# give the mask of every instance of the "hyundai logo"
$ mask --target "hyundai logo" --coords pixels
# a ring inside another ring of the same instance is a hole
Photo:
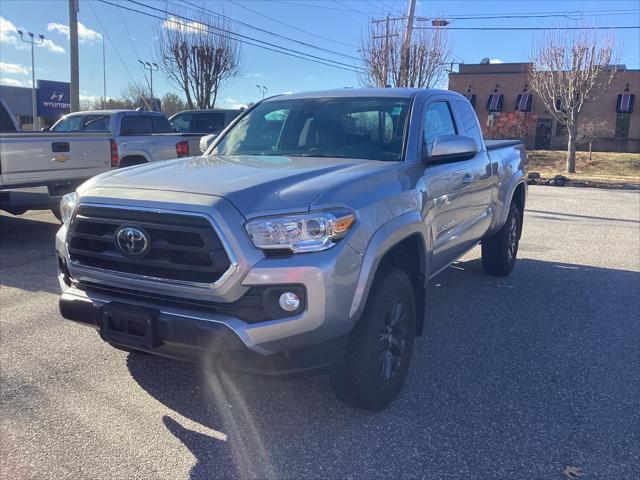
[[[56,90],[57,91],[54,91],[50,97],[50,100],[54,102],[62,102],[62,101],[64,97],[64,93]]]
[[[115,231],[115,244],[118,250],[128,256],[140,256],[147,252],[149,247],[149,240],[147,234],[142,230],[138,228],[129,226],[122,226]]]

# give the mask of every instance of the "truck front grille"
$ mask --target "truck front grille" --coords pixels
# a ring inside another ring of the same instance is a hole
[[[212,224],[205,218],[197,215],[141,210],[132,210],[97,206],[79,205],[68,235],[68,249],[71,262],[77,265],[122,273],[142,276],[165,280],[206,284],[212,284],[219,280],[230,267],[231,263],[226,251]],[[132,227],[144,232],[149,246],[144,253],[136,256],[127,254],[116,244],[116,232],[125,227]]]

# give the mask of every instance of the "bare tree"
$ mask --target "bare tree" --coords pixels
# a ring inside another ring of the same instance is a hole
[[[446,77],[447,67],[450,63],[451,49],[448,40],[447,32],[444,28],[426,29],[414,29],[408,50],[403,49],[403,33],[406,27],[405,21],[397,20],[393,21],[387,18],[383,21],[371,22],[368,31],[361,41],[361,55],[365,72],[360,75],[360,83],[366,86],[385,86],[430,88],[442,82]],[[403,55],[406,51],[407,58],[403,61]],[[402,68],[405,61],[407,68]]]
[[[593,119],[585,122],[580,122],[578,125],[578,133],[576,143],[581,144],[588,144],[589,154],[589,161],[592,161],[592,143],[600,138],[601,138],[611,131],[611,127],[608,122],[600,119]]]
[[[172,92],[168,92],[162,97],[161,102],[162,110],[168,118],[179,112],[186,110],[187,106],[182,98],[176,94]]]
[[[158,41],[156,45],[156,51],[160,67],[169,80],[184,92],[188,108],[213,108],[222,85],[228,80],[240,74],[241,49],[233,28],[227,20],[221,16],[201,14],[195,21],[186,21],[176,16],[169,16],[157,30]]]
[[[574,35],[562,31],[556,35],[547,33],[534,49],[532,56],[532,66],[529,76],[529,81],[532,88],[539,96],[547,111],[562,125],[566,126],[568,139],[566,169],[568,173],[575,173],[576,147],[580,114],[586,104],[595,100],[599,94],[608,88],[615,74],[615,65],[617,58],[614,48],[614,40],[613,36],[601,37],[588,30],[584,30]]]

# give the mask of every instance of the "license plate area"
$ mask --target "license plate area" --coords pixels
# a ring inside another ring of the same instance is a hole
[[[135,348],[151,349],[157,347],[160,343],[157,337],[157,328],[159,312],[153,309],[117,303],[109,303],[101,308],[100,323],[100,334],[103,340],[108,342],[130,347]]]

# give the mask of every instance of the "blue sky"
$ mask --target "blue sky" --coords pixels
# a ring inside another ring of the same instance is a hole
[[[194,4],[212,9],[221,9],[226,15],[243,22],[308,43],[356,57],[360,38],[371,18],[383,18],[389,11],[393,15],[405,10],[407,2],[398,0],[226,0],[214,1],[190,0]],[[80,90],[83,97],[102,96],[102,34],[106,28],[107,96],[117,96],[132,79],[144,83],[144,75],[136,59],[154,61],[154,31],[160,21],[92,0],[80,0]],[[12,30],[18,28],[46,35],[46,44],[36,49],[36,78],[69,81],[68,0],[1,0],[0,5],[0,82],[7,84],[30,86],[30,50]],[[430,17],[512,13],[585,12],[584,21],[557,18],[455,20],[450,27],[509,26],[519,27],[536,26],[579,25],[583,22],[593,25],[640,25],[639,0],[599,1],[449,1],[424,0],[417,3],[417,14]],[[270,94],[358,85],[357,74],[244,45],[243,75],[228,83],[219,96],[219,107],[245,104],[261,97],[255,84],[267,85]],[[477,63],[484,57],[506,62],[526,61],[534,41],[544,32],[514,31],[467,31],[451,30],[449,34],[456,62]],[[636,30],[616,30],[616,38],[621,46],[621,62],[632,68],[640,68],[640,32]],[[237,25],[240,33],[298,50],[347,62],[352,60],[298,45]],[[178,0],[137,0],[161,9],[180,7],[180,15],[194,16],[193,8]],[[154,91],[160,95],[168,91],[180,92],[159,73],[154,75]],[[263,14],[311,33],[305,33],[265,18]],[[122,0],[110,0],[137,9],[141,7]],[[636,10],[632,13],[602,14],[606,11]],[[334,41],[325,40],[310,34],[319,35]]]

